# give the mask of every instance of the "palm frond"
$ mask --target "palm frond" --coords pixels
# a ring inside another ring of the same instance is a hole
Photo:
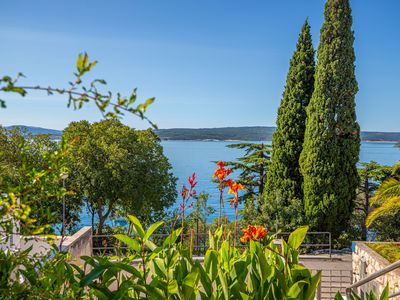
[[[377,208],[370,213],[367,218],[366,223],[366,227],[370,227],[373,222],[378,218],[391,212],[394,210],[399,210],[400,208],[400,194],[399,196],[390,198],[383,202],[382,205]]]
[[[377,204],[375,203],[385,202],[385,201],[394,197],[400,196],[400,181],[395,178],[391,177],[386,180],[380,185],[376,191],[375,195],[371,199],[371,204]]]

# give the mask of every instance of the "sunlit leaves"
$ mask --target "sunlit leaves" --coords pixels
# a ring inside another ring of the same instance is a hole
[[[90,102],[94,103],[105,118],[121,118],[126,113],[135,115],[141,119],[148,121],[153,128],[158,127],[145,116],[148,106],[154,102],[155,98],[149,98],[141,103],[137,104],[137,90],[135,87],[131,94],[127,96],[109,91],[105,90],[107,83],[105,79],[95,79],[87,83],[84,80],[86,74],[90,72],[97,63],[97,61],[91,61],[86,52],[78,55],[76,63],[76,72],[74,72],[74,79],[69,82],[69,87],[60,88],[48,86],[21,86],[17,84],[21,77],[25,77],[22,73],[18,73],[16,77],[4,76],[0,79],[0,91],[15,93],[25,97],[29,90],[37,90],[46,92],[49,95],[60,94],[68,96],[68,107],[72,107],[75,109],[81,109],[85,104]],[[0,100],[0,108],[6,108],[6,104],[5,100]]]

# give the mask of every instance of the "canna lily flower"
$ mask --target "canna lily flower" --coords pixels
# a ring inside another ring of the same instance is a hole
[[[227,176],[232,173],[232,169],[227,169],[223,166],[225,166],[225,162],[221,161],[217,162],[218,167],[219,166],[215,171],[212,177],[214,178],[217,177],[221,182],[224,181]]]
[[[237,199],[238,195],[238,191],[240,190],[243,190],[244,188],[244,186],[242,184],[235,182],[234,183],[230,182],[228,183],[227,181],[227,186],[228,184],[229,188],[228,194],[234,194]]]
[[[246,228],[242,229],[242,230],[244,234],[242,238],[239,240],[243,243],[246,243],[248,240],[259,241],[263,239],[265,237],[266,233],[267,232],[265,227],[261,226],[256,226],[250,225]]]

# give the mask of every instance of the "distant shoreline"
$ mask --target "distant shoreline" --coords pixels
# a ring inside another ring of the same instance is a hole
[[[195,142],[193,141],[202,142],[267,142],[272,143],[272,141],[270,140],[244,140],[216,139],[177,139],[159,138],[163,141],[182,141]],[[396,144],[400,142],[400,140],[393,141],[383,140],[361,140],[361,142],[381,143],[383,143]]]
[[[277,127],[269,126],[247,126],[245,127],[231,127],[209,128],[182,128],[160,129],[154,130],[155,134],[163,141],[205,141],[238,142],[270,142]],[[395,143],[400,143],[400,132],[361,131],[361,142],[368,142]],[[30,126],[18,125],[13,126],[7,126],[6,129],[10,129],[14,127],[20,128],[34,135],[43,134],[47,134],[51,135],[52,139],[60,139],[62,134],[62,130],[57,130]]]

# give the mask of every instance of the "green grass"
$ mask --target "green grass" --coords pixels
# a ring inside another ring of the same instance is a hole
[[[392,263],[397,261],[400,260],[400,244],[386,243],[366,243],[366,245],[378,253],[387,260]]]

